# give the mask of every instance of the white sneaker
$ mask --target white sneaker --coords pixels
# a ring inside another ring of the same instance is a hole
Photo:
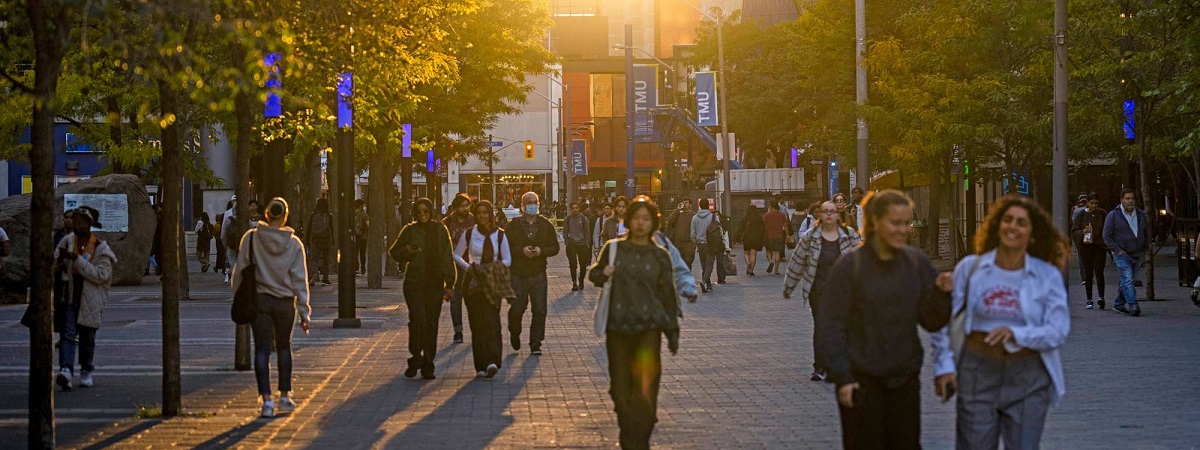
[[[485,373],[486,378],[492,378],[497,374],[498,370],[498,366],[495,364],[489,364],[486,369],[486,375]]]
[[[486,377],[486,372],[484,371],[478,371],[477,373],[477,377],[479,378],[483,378]]]
[[[278,406],[278,412],[285,413],[290,413],[296,410],[297,404],[287,396],[280,398]]]
[[[275,416],[275,406],[273,401],[267,401],[263,403],[262,408],[261,417],[267,418],[271,418]]]
[[[90,387],[94,386],[94,382],[90,371],[81,371],[81,378],[79,382],[81,387]]]
[[[73,375],[71,369],[66,368],[62,368],[59,372],[56,377],[56,383],[65,391],[70,391],[72,388],[72,381]]]
[[[228,284],[229,282],[230,284],[230,274],[226,273],[224,277],[224,283]]]

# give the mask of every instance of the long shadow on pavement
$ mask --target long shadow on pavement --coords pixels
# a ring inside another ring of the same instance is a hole
[[[438,409],[428,414],[418,422],[410,424],[399,434],[393,437],[384,447],[389,448],[422,447],[429,448],[438,443],[457,449],[485,449],[506,429],[515,422],[511,415],[504,415],[505,410],[521,393],[541,362],[539,357],[527,357],[518,368],[512,365],[518,354],[510,353],[505,358],[503,365],[509,373],[503,381],[475,378],[464,385],[452,396],[444,401]],[[447,432],[451,430],[456,430],[452,436]]]
[[[261,420],[256,420],[237,426],[206,441],[195,446],[198,449],[223,449],[234,448],[241,444],[241,440],[252,434],[267,425],[269,421]]]
[[[126,439],[131,438],[157,425],[162,420],[145,420],[138,424],[114,434],[101,441],[92,444],[81,448],[84,450],[95,450],[108,448],[121,442]]]

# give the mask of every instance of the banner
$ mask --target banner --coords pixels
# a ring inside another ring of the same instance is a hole
[[[404,123],[406,124],[402,124],[402,130],[403,134],[402,139],[402,157],[407,158],[412,158],[412,124]]]
[[[697,123],[701,126],[707,127],[719,125],[717,104],[715,72],[699,72],[695,74]]]
[[[658,65],[634,65],[633,70],[633,84],[634,88],[633,95],[634,130],[635,142],[651,142],[654,134],[654,120],[650,110],[656,107],[658,103]]]
[[[353,87],[352,74],[348,71],[339,76],[338,80],[337,91],[338,106],[337,113],[337,127],[346,129],[351,128],[353,121],[351,104],[353,93]]]
[[[99,211],[99,223],[104,227],[101,229],[93,227],[92,231],[119,232],[129,232],[129,222],[128,203],[126,194],[64,194],[64,210],[71,210],[83,206],[90,206]]]
[[[588,175],[586,147],[586,140],[572,140],[572,155],[573,173],[578,176],[583,175]]]

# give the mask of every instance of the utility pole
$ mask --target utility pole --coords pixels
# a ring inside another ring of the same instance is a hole
[[[636,181],[634,169],[634,130],[635,122],[634,115],[635,108],[633,58],[633,24],[626,23],[624,28],[625,50],[625,60],[626,128],[626,171],[625,194],[627,198],[632,198],[635,194]]]
[[[721,16],[717,18],[718,56],[718,76],[720,119],[723,158],[722,179],[724,188],[722,194],[722,214],[728,218],[732,218],[731,175],[731,167],[732,143],[728,129],[729,116],[727,110],[729,99],[725,81],[726,77],[723,38],[723,27],[725,20],[724,11]]]
[[[494,164],[495,154],[496,152],[495,147],[490,147],[490,142],[493,141],[493,136],[489,133],[489,148],[488,171],[491,194],[491,203],[495,209],[496,196],[495,187]]]
[[[1068,58],[1067,35],[1068,0],[1055,0],[1054,23],[1055,28],[1054,49],[1054,133],[1052,186],[1053,190],[1052,209],[1055,225],[1064,233],[1068,233],[1067,178],[1068,174],[1067,141],[1068,75],[1067,68]]]
[[[351,242],[353,221],[354,173],[352,114],[353,80],[351,72],[345,72],[342,76],[337,90],[339,117],[335,143],[337,147],[334,153],[336,160],[337,206],[340,219],[334,222],[338,225],[337,243],[340,256],[338,260],[338,316],[333,323],[334,328],[361,328],[361,320],[356,317],[356,298],[354,268],[355,243]]]
[[[563,74],[562,90],[563,94],[560,100],[564,117],[561,123],[562,135],[562,143],[561,147],[563,151],[567,161],[564,179],[566,183],[566,201],[562,203],[568,204],[573,201],[575,196],[574,179],[574,159],[573,148],[570,144],[571,123],[569,93],[569,88],[565,82],[565,68]]]
[[[869,188],[870,179],[868,143],[869,134],[868,125],[861,109],[868,102],[867,75],[864,63],[866,33],[865,12],[865,0],[855,0],[856,55],[856,101],[860,111],[857,116],[857,153],[856,184],[866,192]]]

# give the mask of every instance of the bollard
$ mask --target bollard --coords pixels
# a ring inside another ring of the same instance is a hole
[[[247,324],[245,325],[237,325],[235,335],[235,370],[240,371],[248,371],[252,369],[251,356],[251,347],[250,340],[251,326]]]

